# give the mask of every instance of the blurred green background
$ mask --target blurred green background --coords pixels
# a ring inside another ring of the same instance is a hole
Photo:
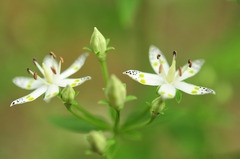
[[[37,159],[54,159],[65,158],[72,159],[81,158],[88,159],[101,158],[96,155],[85,155],[88,145],[83,134],[67,131],[53,125],[48,121],[48,117],[54,115],[70,115],[59,99],[55,98],[47,104],[41,99],[22,105],[18,105],[11,108],[9,106],[12,101],[31,92],[17,87],[11,81],[16,76],[27,76],[26,67],[37,70],[32,62],[32,58],[37,58],[40,62],[49,51],[53,51],[56,55],[64,57],[63,69],[67,68],[77,56],[85,52],[82,48],[89,45],[89,41],[94,27],[98,28],[106,38],[111,38],[110,46],[114,46],[117,50],[109,52],[107,59],[109,72],[117,75],[123,82],[127,83],[128,93],[137,96],[138,100],[127,104],[123,111],[123,116],[145,107],[145,102],[153,100],[156,96],[154,87],[141,85],[126,76],[122,75],[123,70],[134,69],[154,73],[148,61],[148,50],[151,43],[158,46],[164,53],[169,62],[172,58],[171,51],[178,50],[177,66],[183,65],[190,59],[204,58],[206,62],[200,72],[195,76],[187,81],[194,84],[209,87],[216,91],[217,95],[193,96],[183,94],[182,102],[178,105],[175,100],[167,101],[168,110],[151,126],[144,130],[141,141],[121,140],[116,159],[201,159],[205,158],[228,159],[240,159],[240,142],[239,138],[240,130],[239,86],[240,72],[240,6],[237,1],[217,0],[100,0],[70,0],[66,1],[60,0],[1,0],[0,5],[0,53],[1,57],[0,68],[1,79],[0,100],[0,158],[9,159],[17,158],[22,159],[32,158]],[[76,88],[80,92],[76,100],[94,114],[105,116],[108,118],[107,107],[97,104],[98,101],[105,98],[102,90],[104,83],[100,66],[95,56],[91,53],[82,69],[71,77],[93,76],[91,80]]]

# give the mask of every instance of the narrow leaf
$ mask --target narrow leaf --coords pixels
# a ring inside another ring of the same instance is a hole
[[[138,98],[136,96],[130,95],[128,97],[127,95],[125,102],[130,102],[128,101],[136,100]]]
[[[100,104],[104,104],[108,105],[110,103],[106,100],[101,100],[97,103]]]
[[[90,47],[85,47],[82,49],[92,51],[93,52],[92,48]]]
[[[179,90],[177,90],[176,93],[176,97],[175,98],[178,104],[181,102],[182,98],[182,92]]]
[[[115,49],[114,47],[107,47],[106,51],[112,50],[116,50]]]
[[[51,116],[50,118],[49,116],[49,121],[53,124],[59,127],[63,128],[67,130],[73,131],[75,132],[86,133],[92,130],[99,130],[99,128],[88,123],[84,121],[74,117],[62,116]]]
[[[110,41],[109,37],[107,40],[106,38],[106,45],[108,45]]]

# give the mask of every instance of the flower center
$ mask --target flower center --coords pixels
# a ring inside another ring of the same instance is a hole
[[[52,84],[53,82],[53,75],[52,71],[49,71],[51,70],[47,67],[46,66],[44,63],[42,65],[44,72],[45,77],[48,83]]]

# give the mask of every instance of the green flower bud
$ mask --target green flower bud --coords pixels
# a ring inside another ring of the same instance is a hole
[[[61,95],[62,100],[66,103],[64,104],[71,105],[75,98],[75,92],[73,88],[69,85],[68,85],[62,90]]]
[[[107,142],[105,136],[101,133],[103,132],[95,131],[91,131],[89,135],[88,134],[87,139],[91,147],[91,150],[94,152],[99,154],[100,155],[104,155],[104,153],[106,149],[107,145]]]
[[[96,27],[94,27],[94,31],[91,37],[91,38],[90,42],[91,48],[97,56],[100,59],[98,60],[104,61],[106,57],[106,51],[107,47],[106,40],[102,34],[100,33]]]
[[[106,92],[106,96],[111,107],[113,107],[118,110],[122,109],[126,99],[126,89],[122,82],[114,75],[112,75],[107,85]]]
[[[158,97],[152,101],[151,110],[151,114],[153,118],[157,117],[160,113],[162,113],[165,107],[165,102],[160,95],[159,97]]]

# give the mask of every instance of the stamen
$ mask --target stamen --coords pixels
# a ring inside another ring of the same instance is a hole
[[[38,61],[34,58],[33,57],[33,62],[36,66],[36,61]]]
[[[192,62],[189,58],[188,62],[190,69],[192,66]]]
[[[55,58],[53,59],[56,59],[56,55],[52,52],[48,53]]]
[[[37,80],[37,72],[34,72],[34,79]]]
[[[178,70],[179,71],[179,75],[181,78],[182,74],[182,68],[180,66]]]
[[[61,62],[64,63],[64,61],[62,57],[59,57]]]
[[[27,70],[28,74],[31,74],[30,69],[28,67]]]
[[[177,53],[176,51],[173,51],[173,57],[174,55],[176,59]]]
[[[161,55],[159,53],[157,56],[157,59],[159,59]]]
[[[53,67],[51,67],[52,72],[55,74],[57,73],[55,68]]]
[[[162,71],[163,67],[162,63],[159,67],[159,75]]]

